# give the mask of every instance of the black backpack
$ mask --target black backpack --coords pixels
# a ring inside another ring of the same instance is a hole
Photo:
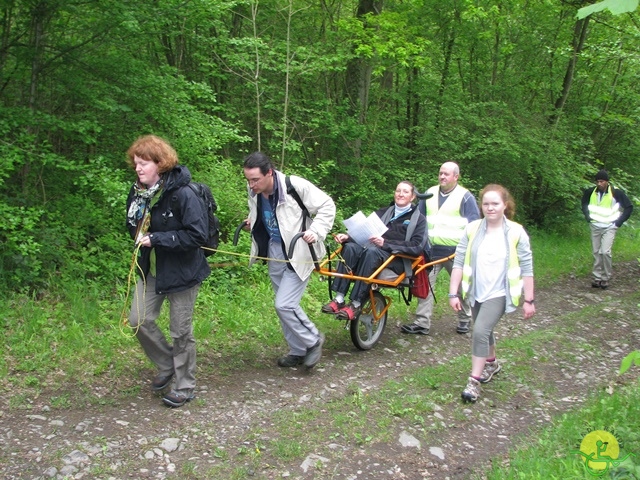
[[[218,218],[215,214],[217,209],[217,205],[210,188],[206,184],[195,182],[190,182],[189,186],[203,202],[207,211],[208,221],[208,235],[204,251],[206,257],[210,256],[214,254],[219,245],[220,227],[220,223]]]

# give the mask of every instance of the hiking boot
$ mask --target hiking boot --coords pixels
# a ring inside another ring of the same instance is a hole
[[[591,286],[593,288],[600,288],[601,286],[601,281],[599,280],[593,280]]]
[[[338,319],[351,320],[355,320],[360,314],[362,310],[362,306],[356,307],[351,303],[340,309],[336,316]]]
[[[290,354],[279,358],[277,361],[278,366],[285,368],[291,367],[295,367],[304,363],[305,356],[299,356]]]
[[[168,387],[173,377],[173,373],[167,375],[158,375],[152,380],[151,387],[153,391],[161,391]]]
[[[497,360],[493,362],[486,362],[483,370],[481,376],[480,383],[488,383],[492,378],[494,374],[498,373],[501,369],[501,365],[500,365]]]
[[[429,335],[429,333],[430,329],[425,327],[420,326],[414,323],[410,324],[404,325],[400,328],[402,333],[411,334],[425,335]]]
[[[464,334],[469,333],[470,329],[470,320],[459,320],[456,330],[456,332],[460,334]]]
[[[322,348],[325,338],[324,334],[320,333],[319,336],[320,337],[318,341],[314,346],[307,349],[307,353],[303,360],[304,364],[307,369],[313,368],[319,361],[321,357],[322,353]]]
[[[162,400],[168,406],[173,408],[177,408],[182,406],[188,402],[189,402],[195,398],[195,394],[191,393],[188,394],[172,391],[164,396]]]
[[[345,302],[337,302],[336,300],[332,300],[332,301],[326,304],[321,307],[321,312],[324,313],[332,314],[336,314],[345,306]]]
[[[609,284],[608,285],[608,281],[602,280],[604,281],[600,281],[600,288],[604,290],[608,288]]]
[[[471,402],[475,402],[479,398],[480,394],[480,382],[473,377],[469,377],[468,382],[466,387],[462,392],[461,396],[464,401]]]

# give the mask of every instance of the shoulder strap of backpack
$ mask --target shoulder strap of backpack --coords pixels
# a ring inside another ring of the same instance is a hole
[[[417,223],[420,212],[419,208],[417,206],[411,216],[409,225],[408,226],[406,234],[405,239],[408,243],[410,241],[417,226]],[[413,274],[412,267],[412,263],[409,259],[403,258],[404,267],[407,278],[411,278]],[[424,239],[423,241],[423,248],[424,246]]]
[[[295,201],[296,201],[306,217],[310,217],[310,214],[291,182],[290,178],[287,174],[285,177],[285,182],[287,189],[287,193],[293,197]]]
[[[410,222],[408,226],[405,238],[406,242],[410,240],[414,232],[417,225],[418,217],[420,213],[419,209],[416,207],[410,219]]]
[[[395,210],[395,209],[394,205],[391,205],[385,212],[382,216],[381,219],[382,223],[385,225],[390,221],[392,217]]]
[[[301,209],[303,213],[303,223],[302,228],[304,231],[306,223],[305,217],[311,219],[311,215],[297,192],[293,186],[291,182],[290,178],[287,174],[285,177],[285,182],[287,189],[287,193],[293,197],[298,204]],[[309,250],[316,269],[318,272],[320,269],[316,252],[311,244],[308,244]]]
[[[411,216],[407,229],[405,236],[405,241],[409,242],[413,234],[417,225],[418,217],[420,213],[419,209],[416,207]],[[392,204],[385,212],[381,218],[381,221],[386,225],[391,219],[394,212],[395,208]],[[406,278],[411,278],[412,274],[412,261],[406,258],[402,258],[403,261]]]
[[[196,196],[200,197],[200,192],[198,186],[193,183],[194,182],[190,182],[189,181],[188,186],[196,195]]]

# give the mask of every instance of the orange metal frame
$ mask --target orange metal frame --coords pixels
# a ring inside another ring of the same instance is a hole
[[[385,295],[386,304],[385,308],[378,314],[374,307],[375,303],[375,299],[373,291],[378,289],[378,287],[389,288],[402,288],[401,283],[406,279],[406,274],[404,271],[392,280],[377,279],[377,276],[396,258],[406,258],[411,259],[413,275],[416,275],[425,269],[437,264],[445,262],[452,259],[454,255],[431,262],[420,264],[422,257],[414,257],[403,254],[396,254],[392,255],[375,271],[368,277],[364,277],[351,274],[343,274],[326,267],[331,261],[340,256],[342,244],[328,256],[328,257],[319,264],[318,273],[325,276],[345,278],[351,281],[359,280],[373,285],[369,292],[371,312],[375,321],[377,321],[385,315],[392,303],[392,299]]]

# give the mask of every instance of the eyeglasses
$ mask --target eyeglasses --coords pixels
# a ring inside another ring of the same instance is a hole
[[[261,180],[265,178],[265,176],[262,176],[262,177],[251,179],[247,179],[249,186],[254,186],[260,182]]]

